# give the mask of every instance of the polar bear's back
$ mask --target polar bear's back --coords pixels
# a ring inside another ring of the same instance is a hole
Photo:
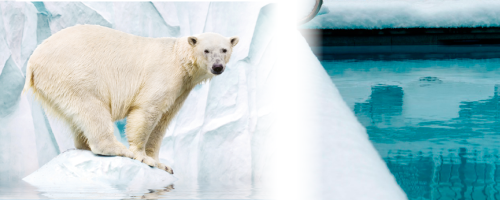
[[[118,58],[122,59],[133,58],[129,55],[137,55],[137,52],[141,52],[142,48],[151,38],[143,38],[105,27],[94,25],[79,25],[64,29],[56,33],[47,39],[37,47],[29,61],[34,64],[41,64],[46,60],[51,59],[50,65],[43,67],[55,67],[59,64],[63,67],[78,67],[75,63],[86,64],[92,66],[98,66],[101,68],[110,64]]]

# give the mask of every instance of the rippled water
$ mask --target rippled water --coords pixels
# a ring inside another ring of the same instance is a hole
[[[358,119],[366,128],[370,138],[401,186],[410,199],[472,199],[476,200],[489,199],[500,199],[500,58],[476,58],[472,57],[464,58],[453,56],[435,59],[420,55],[416,59],[405,55],[403,59],[381,58],[375,55],[366,55],[361,59],[342,59],[323,60],[322,63],[348,105],[354,112]]]

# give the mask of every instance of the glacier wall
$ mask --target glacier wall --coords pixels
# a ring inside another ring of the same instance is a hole
[[[496,27],[500,26],[500,2],[495,0],[480,0],[476,1],[462,0],[441,0],[425,1],[403,0],[376,0],[372,1],[358,0],[324,0],[324,3],[317,17],[302,26],[303,28],[316,29],[370,29],[393,28],[410,28],[423,27],[427,28],[482,27]]]
[[[319,62],[297,30],[278,28],[281,22],[275,13],[276,6],[260,2],[45,2],[0,2],[0,58],[1,64],[0,85],[0,167],[1,181],[5,183],[22,179],[62,152],[74,147],[67,125],[47,115],[29,93],[21,94],[25,76],[26,62],[36,46],[52,34],[64,28],[79,24],[95,24],[109,27],[136,35],[151,37],[179,37],[207,32],[216,32],[226,36],[240,36],[240,41],[234,51],[225,73],[209,82],[195,87],[168,129],[161,148],[160,159],[174,169],[177,179],[176,186],[193,188],[218,186],[228,191],[244,188],[267,186],[277,187],[287,199],[402,199],[406,198],[378,154],[368,140],[366,132],[345,104]],[[124,120],[116,122],[115,134],[122,142],[126,143],[123,131]],[[227,193],[223,198],[238,198]],[[249,194],[250,197],[262,197],[257,194]],[[215,199],[221,196],[208,196]],[[294,194],[302,192],[302,196]]]

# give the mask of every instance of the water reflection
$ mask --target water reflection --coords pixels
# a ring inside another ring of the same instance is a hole
[[[179,181],[164,188],[158,189],[124,188],[119,186],[111,187],[103,187],[98,185],[94,186],[68,186],[36,188],[23,181],[15,182],[11,182],[11,185],[0,185],[0,198],[15,199],[42,199],[46,198],[57,199],[147,199],[268,199],[272,196],[272,192],[270,188],[256,188],[248,184],[237,181],[223,183],[219,182],[206,183],[208,182],[187,181],[179,180]]]
[[[381,60],[377,61],[369,60],[358,61],[354,60],[326,61],[322,63],[341,93],[347,104],[351,107],[358,119],[366,128],[370,138],[403,189],[410,199],[500,199],[500,160],[498,154],[500,150],[500,90],[500,59],[450,59],[446,60]]]
[[[360,103],[356,102],[354,107],[354,111],[359,120],[366,126],[386,127],[400,122],[402,120],[400,116],[402,115],[403,97],[404,93],[402,88],[398,86],[394,85],[376,85],[371,87],[372,91],[369,100]]]
[[[149,192],[141,196],[133,196],[129,199],[159,199],[163,198],[166,194],[167,193],[174,189],[174,185],[170,185],[163,189],[150,189]]]
[[[369,130],[371,139],[380,142],[392,140],[404,141],[427,140],[431,139],[448,138],[478,137],[486,134],[499,135],[500,131],[500,100],[499,91],[500,85],[494,85],[492,96],[482,100],[472,101],[461,101],[459,105],[458,117],[445,120],[413,120],[409,117],[403,115],[403,100],[404,92],[402,87],[395,85],[374,85],[369,99],[363,102],[355,102],[353,110],[359,121]],[[422,121],[417,123],[412,123],[412,121]],[[413,137],[408,137],[410,132]],[[420,85],[423,87],[428,85]]]
[[[406,191],[409,199],[437,199],[444,200],[473,199],[477,200],[482,199],[500,199],[500,161],[497,155],[498,152],[481,152],[478,150],[468,150],[465,148],[460,148],[453,152],[441,153],[437,155],[410,154],[403,152],[395,152],[394,157],[384,158],[391,171],[395,176],[399,185]]]

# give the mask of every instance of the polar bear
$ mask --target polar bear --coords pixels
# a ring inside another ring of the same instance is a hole
[[[69,124],[74,135],[75,148],[91,150],[94,154],[123,156],[138,160],[148,165],[163,169],[172,174],[174,170],[159,162],[159,151],[164,134],[169,123],[181,107],[193,87],[222,73],[230,59],[233,48],[239,41],[238,37],[227,37],[214,33],[205,33],[194,36],[178,38],[150,38],[137,36],[97,25],[78,25],[57,32],[37,47],[28,61],[24,91],[31,89],[35,96],[46,110]],[[130,146],[129,150],[116,139],[113,133],[113,122],[127,117],[126,133]]]

